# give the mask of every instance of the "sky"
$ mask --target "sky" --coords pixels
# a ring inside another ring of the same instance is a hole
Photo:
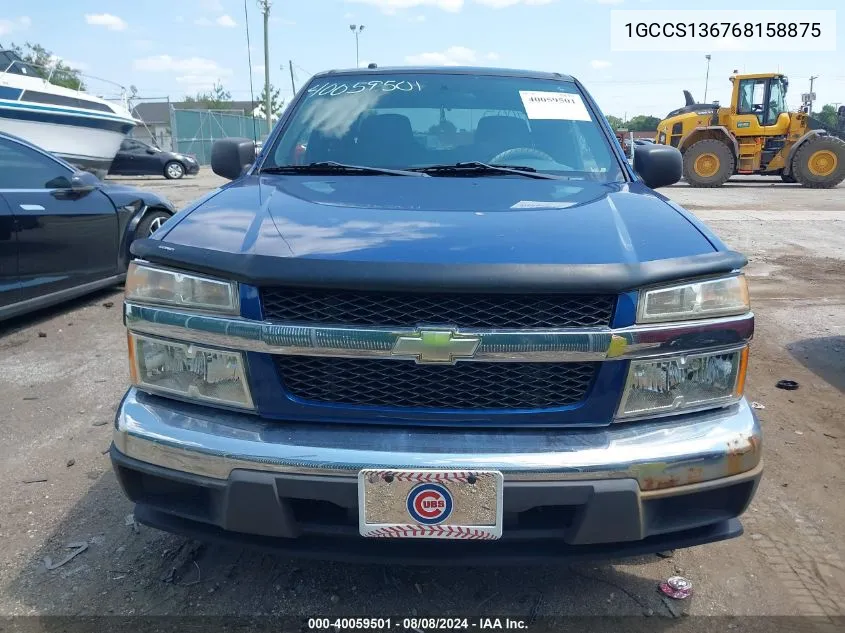
[[[614,9],[653,10],[703,7],[701,3],[655,0],[271,0],[269,38],[271,83],[289,100],[292,88],[288,64],[292,60],[297,88],[322,69],[355,67],[355,38],[349,24],[365,25],[359,36],[361,66],[373,61],[381,66],[414,64],[491,66],[562,72],[581,79],[606,114],[624,117],[646,114],[661,116],[684,104],[682,90],[687,88],[699,102],[703,97],[707,64],[704,52],[613,52],[610,39],[610,11]],[[257,0],[73,0],[30,0],[26,3],[0,0],[0,46],[37,42],[87,74],[137,88],[139,97],[179,99],[211,87],[218,79],[238,101],[250,99],[249,49],[251,53],[254,96],[258,98],[264,81],[263,23]],[[808,0],[800,5],[783,0],[745,1],[742,9],[838,9],[836,52],[750,52],[712,51],[707,99],[729,103],[731,72],[783,72],[790,77],[789,106],[800,106],[800,92],[808,92],[810,75],[816,75],[817,105],[845,101],[845,5],[838,0]],[[111,85],[95,80],[87,82],[92,93],[110,96]],[[708,0],[706,8],[719,11],[738,7],[734,1]],[[251,44],[248,50],[246,23]]]

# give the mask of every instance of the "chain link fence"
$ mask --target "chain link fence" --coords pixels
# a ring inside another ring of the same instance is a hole
[[[193,155],[202,166],[210,164],[212,146],[215,140],[232,137],[254,138],[260,141],[268,137],[269,131],[266,120],[249,116],[242,111],[224,110],[199,110],[170,108],[170,128],[172,137],[173,151]]]

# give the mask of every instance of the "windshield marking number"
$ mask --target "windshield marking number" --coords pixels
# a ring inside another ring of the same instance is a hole
[[[369,91],[392,92],[397,91],[404,92],[421,91],[422,87],[419,81],[399,80],[373,80],[366,82],[356,82],[352,84],[340,83],[326,83],[311,87],[307,90],[308,98],[316,96],[325,97],[338,96],[344,94],[355,94],[369,90]]]

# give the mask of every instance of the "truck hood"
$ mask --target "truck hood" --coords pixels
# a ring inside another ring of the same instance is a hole
[[[722,268],[745,264],[744,258],[733,252],[728,263],[724,247],[683,210],[641,184],[511,178],[422,178],[383,176],[343,176],[323,177],[263,175],[246,177],[226,187],[187,214],[162,238],[166,245],[139,244],[137,251],[153,258],[202,260],[211,269],[244,274],[247,266],[262,279],[268,277],[259,266],[291,270],[336,270],[351,265],[406,270],[448,265],[452,273],[467,267],[491,272],[490,265],[515,272],[522,269],[575,267],[590,274],[631,272],[649,262],[681,261],[720,262]]]

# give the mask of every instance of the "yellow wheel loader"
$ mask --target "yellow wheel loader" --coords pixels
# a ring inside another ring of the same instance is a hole
[[[756,174],[780,176],[785,182],[797,182],[810,188],[832,188],[845,180],[845,141],[827,133],[818,121],[810,116],[807,103],[797,112],[787,112],[785,97],[788,85],[787,77],[780,74],[769,73],[730,76],[733,87],[730,107],[720,107],[718,103],[704,104],[695,103],[690,93],[684,90],[687,105],[669,113],[658,125],[655,142],[675,146],[683,153],[684,179],[693,187],[720,187],[734,174]]]

